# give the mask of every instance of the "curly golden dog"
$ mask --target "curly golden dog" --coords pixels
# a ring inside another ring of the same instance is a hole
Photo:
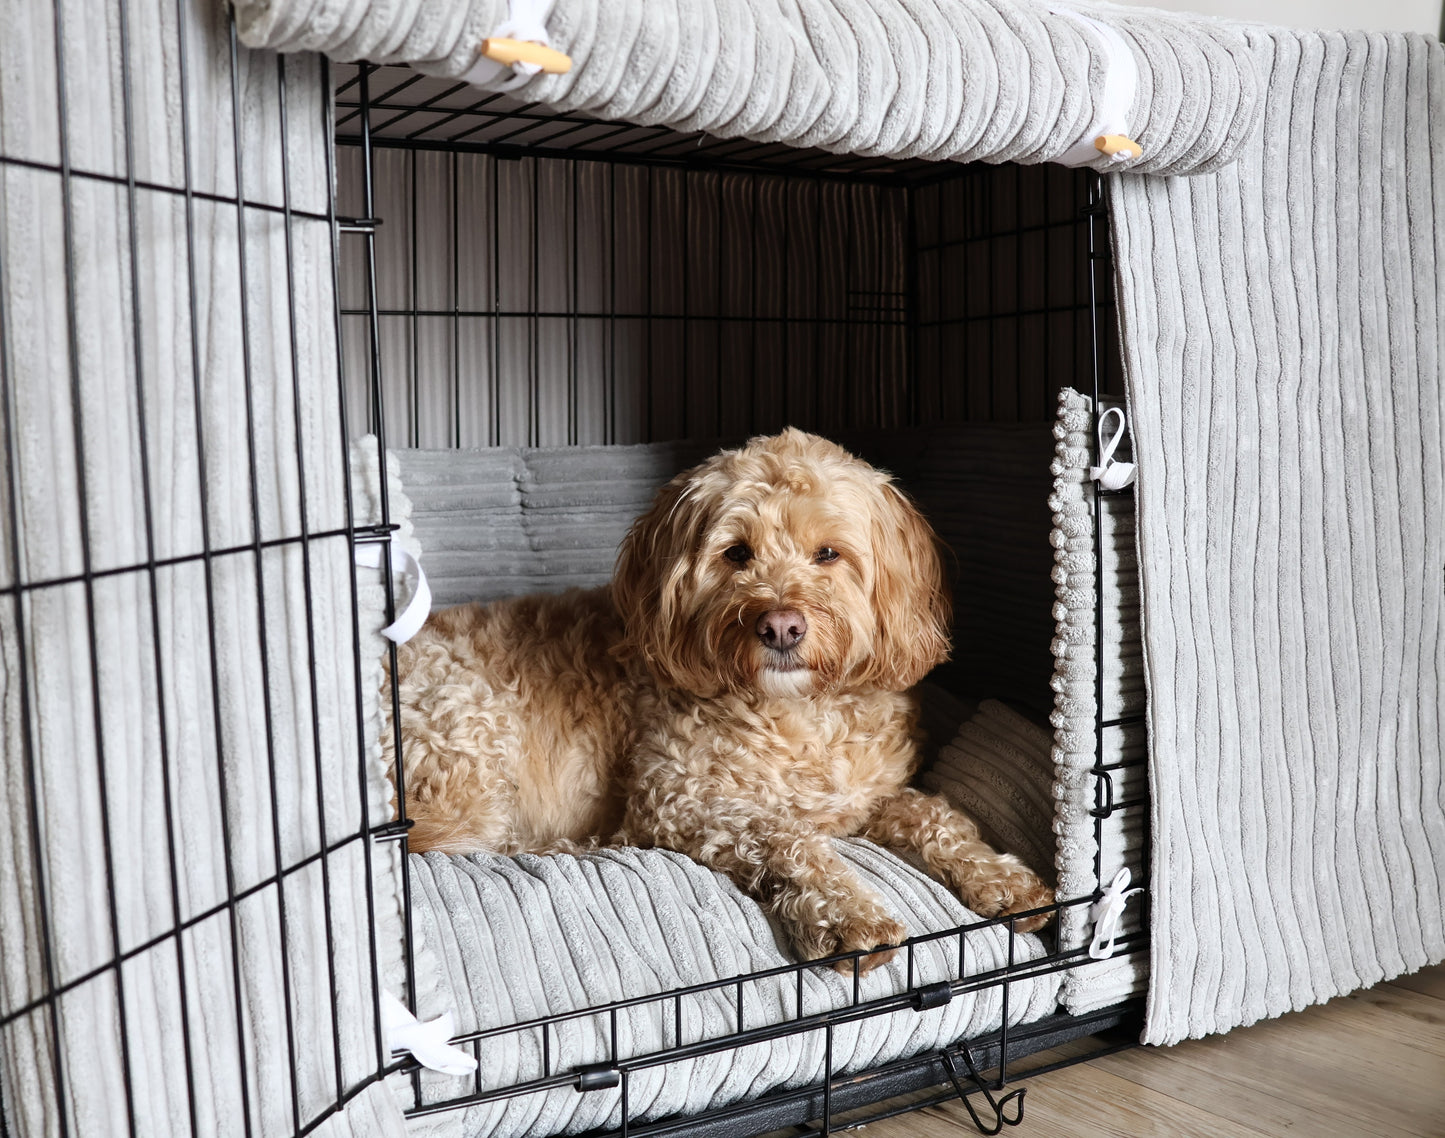
[[[974,822],[942,799],[908,788],[917,761],[916,710],[907,690],[947,656],[950,602],[933,530],[889,477],[822,438],[789,430],[718,455],[669,482],[624,539],[611,585],[600,589],[461,606],[437,613],[397,655],[406,792],[413,850],[523,852],[600,840],[680,851],[728,876],[769,910],[805,960],[870,949],[865,969],[888,959],[906,931],[836,853],[831,839],[855,834],[915,855],[974,911],[988,917],[1048,905],[1053,893],[1020,860],[985,845]],[[1020,929],[1039,927],[1047,915],[1019,920]]]

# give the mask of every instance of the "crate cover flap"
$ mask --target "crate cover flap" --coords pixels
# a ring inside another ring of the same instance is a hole
[[[1445,802],[1442,798],[1442,734],[1445,730],[1445,431],[1441,431],[1442,231],[1437,220],[1445,176],[1445,55],[1433,37],[1402,34],[1289,32],[1259,27],[1246,33],[1268,79],[1264,129],[1231,166],[1200,180],[1119,178],[1111,210],[1121,330],[1138,485],[1138,530],[1153,792],[1152,971],[1146,1043],[1168,1043],[1287,1012],[1438,962],[1445,956]]]
[[[1152,173],[1196,173],[1228,163],[1256,128],[1262,86],[1239,27],[1210,19],[1096,4],[1058,4],[1011,0],[798,0],[785,4],[722,0],[541,0],[550,45],[573,60],[568,73],[509,76],[503,86],[525,100],[614,120],[862,155],[964,161],[1063,162]],[[242,39],[253,47],[321,51],[341,60],[412,64],[431,74],[474,77],[480,43],[514,23],[515,0],[238,0],[235,14]],[[1143,155],[1094,150],[1094,139],[1119,132],[1137,144]]]

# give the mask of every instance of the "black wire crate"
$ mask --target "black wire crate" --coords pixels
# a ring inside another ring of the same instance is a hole
[[[1009,917],[926,932],[899,948],[895,976],[833,970],[825,999],[817,963],[792,963],[466,1028],[454,1041],[482,1061],[474,1081],[448,1084],[387,1044],[388,993],[417,1011],[420,938],[403,786],[381,760],[379,694],[396,650],[377,634],[399,609],[391,455],[416,450],[600,448],[736,439],[790,425],[907,451],[914,433],[949,424],[1036,426],[1050,419],[1060,386],[1118,397],[1102,181],[1075,171],[894,162],[602,122],[395,69],[244,50],[223,11],[202,0],[108,1],[101,20],[61,0],[19,8],[11,35],[29,51],[0,104],[0,709],[8,808],[0,813],[0,1134],[310,1134],[352,1108],[421,1116],[555,1094],[614,1096],[620,1134],[744,1133],[812,1123],[825,1133],[882,1099],[939,1085],[1006,1119],[1018,1101],[992,1097],[1035,1051],[1103,1032],[1095,1049],[1121,1046],[1139,1013],[1136,1004],[1010,1022],[1011,1001],[1090,960],[1059,928],[1103,894],[1112,865],[1100,860],[1094,895],[1067,899],[1028,948]],[[670,1069],[789,1039],[811,1050],[814,1074],[685,1114],[651,1109],[630,1095]],[[833,1053],[839,1035],[972,1002],[1000,1004],[998,1023],[863,1067]],[[1106,763],[1100,743],[1093,817],[1147,826],[1147,792],[1118,790],[1141,759]],[[1035,654],[1005,674],[1035,711],[1048,703],[1047,604],[1020,617]],[[379,502],[363,515],[356,441],[375,434]],[[491,1079],[486,1063],[510,1037],[536,1059],[515,1078]],[[1136,914],[1116,950],[1137,955],[1148,943]],[[657,1024],[653,1037],[628,1038],[629,1016]]]

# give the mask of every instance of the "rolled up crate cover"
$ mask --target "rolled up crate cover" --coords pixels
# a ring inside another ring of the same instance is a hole
[[[1255,130],[1261,92],[1255,64],[1240,30],[1214,20],[1098,4],[1058,4],[1019,0],[796,0],[789,4],[755,4],[737,0],[541,0],[524,6],[541,11],[552,46],[572,57],[570,73],[536,76],[511,92],[524,100],[613,120],[861,155],[964,161],[1060,162],[1155,173],[1196,174],[1228,163]],[[341,60],[413,64],[425,72],[463,77],[476,62],[479,45],[508,20],[517,0],[237,0],[236,17],[242,39],[254,46],[321,51]],[[1096,135],[1120,129],[1140,145],[1143,155],[1117,164],[1092,148]]]

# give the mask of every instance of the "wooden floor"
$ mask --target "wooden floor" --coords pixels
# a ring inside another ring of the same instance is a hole
[[[1294,1135],[1310,1138],[1360,1138],[1383,1135],[1445,1138],[1445,968],[1444,964],[1311,1009],[1218,1036],[1165,1048],[1140,1048],[1028,1079],[1024,1123],[1002,1133],[1020,1138],[1225,1138]],[[947,1104],[871,1125],[861,1132],[868,1138],[960,1138],[977,1133],[960,1106]]]

